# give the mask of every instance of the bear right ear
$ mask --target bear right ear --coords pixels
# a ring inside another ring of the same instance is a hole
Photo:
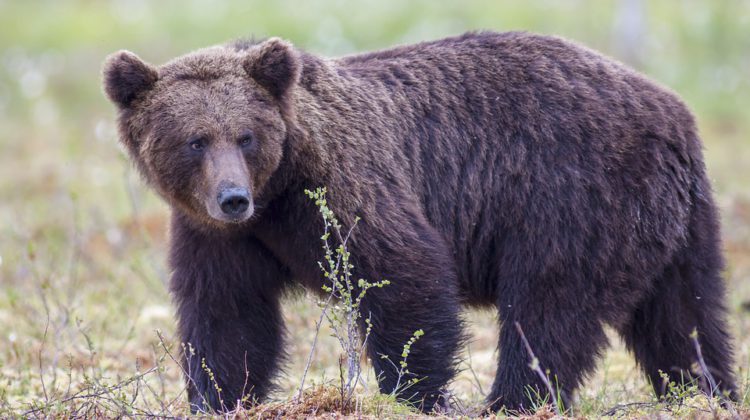
[[[133,100],[142,93],[150,90],[158,79],[158,73],[155,68],[146,63],[133,53],[128,51],[122,50],[111,55],[106,59],[103,68],[103,78],[104,90],[109,99],[121,108],[125,108],[129,107]]]

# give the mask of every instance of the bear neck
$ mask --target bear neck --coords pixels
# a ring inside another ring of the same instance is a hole
[[[286,118],[289,135],[289,147],[296,173],[306,175],[312,183],[324,184],[341,175],[350,173],[351,166],[365,163],[362,159],[369,160],[371,152],[396,136],[391,116],[382,114],[382,105],[394,92],[378,83],[377,77],[347,63],[345,59],[324,59],[302,52],[303,66],[299,82],[292,90],[288,104],[281,109]],[[411,115],[406,112],[400,117],[411,120]],[[375,64],[371,68],[376,71],[383,70]]]

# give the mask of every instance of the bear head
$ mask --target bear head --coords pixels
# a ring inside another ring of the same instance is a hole
[[[131,52],[121,51],[108,56],[103,67],[103,83],[106,96],[118,107],[120,140],[146,181],[173,206],[204,224],[225,227],[248,221],[282,161],[287,142],[289,98],[300,77],[300,56],[290,44],[276,37],[260,43],[231,47],[212,47],[179,57],[160,67],[151,66]]]

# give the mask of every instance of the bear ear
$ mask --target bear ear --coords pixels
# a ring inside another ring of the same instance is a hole
[[[103,78],[104,90],[109,99],[121,108],[127,108],[138,95],[149,90],[150,90],[158,79],[158,74],[157,70],[148,64],[141,60],[138,56],[131,52],[123,50],[112,54],[106,59],[103,68]]]
[[[261,44],[255,49],[251,49],[244,61],[243,66],[248,75],[265,88],[277,99],[281,99],[298,80],[301,72],[301,65],[299,55],[291,44],[279,38],[270,38]]]

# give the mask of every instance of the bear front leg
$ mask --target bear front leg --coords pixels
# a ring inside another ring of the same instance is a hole
[[[443,240],[425,223],[418,222],[406,229],[400,225],[398,232],[374,234],[366,231],[371,227],[361,224],[356,234],[369,239],[354,250],[358,275],[371,281],[386,279],[391,283],[385,287],[367,290],[361,308],[363,318],[369,317],[372,325],[367,350],[379,382],[380,391],[385,394],[395,393],[401,401],[409,403],[426,412],[432,411],[436,404],[442,404],[442,390],[456,373],[456,355],[463,337],[455,269]],[[425,332],[412,344],[405,361],[403,355],[404,347],[419,329]]]
[[[279,300],[284,272],[273,257],[255,239],[205,235],[178,221],[173,222],[170,261],[172,270],[171,289],[177,308],[179,334],[184,346],[183,364],[192,411],[230,411],[240,405],[249,405],[265,397],[271,387],[271,380],[279,364],[284,329]]]

